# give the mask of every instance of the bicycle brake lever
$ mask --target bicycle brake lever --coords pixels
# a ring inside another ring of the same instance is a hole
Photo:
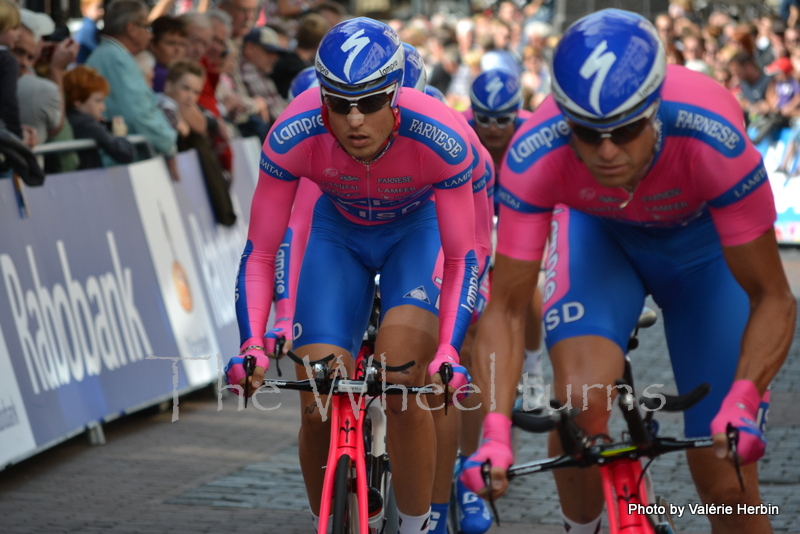
[[[449,362],[444,362],[440,365],[439,372],[444,388],[444,405],[445,415],[447,415],[449,402],[449,388],[448,386],[453,377],[453,373],[452,366]]]
[[[729,450],[732,453],[734,466],[736,470],[737,475],[741,490],[744,494],[745,488],[737,451],[737,447],[739,434],[739,429],[735,427],[729,422],[726,429],[726,436],[728,440]]]
[[[255,367],[255,357],[249,354],[244,357],[245,380],[244,393],[244,408],[246,409],[248,404],[248,400],[250,391],[250,379],[254,371]]]
[[[279,363],[284,346],[286,341],[284,336],[282,336],[276,340],[275,345],[274,354],[275,352],[275,364],[278,377],[282,377],[282,373],[280,369]]]
[[[485,486],[487,490],[487,497],[497,525],[500,526],[500,520],[493,497],[491,485],[491,461],[487,459],[481,466],[481,475]]]

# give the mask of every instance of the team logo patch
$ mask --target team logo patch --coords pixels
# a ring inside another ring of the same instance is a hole
[[[333,168],[327,168],[323,171],[323,175],[327,178],[334,178],[339,175],[339,171],[337,169]]]
[[[426,303],[426,304],[430,304],[430,300],[423,286],[419,286],[405,294],[402,298],[411,298],[419,300]]]

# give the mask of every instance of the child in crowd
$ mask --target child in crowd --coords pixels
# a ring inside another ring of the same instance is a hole
[[[224,172],[209,140],[209,135],[222,126],[211,122],[203,131],[191,128],[184,115],[196,110],[199,97],[205,82],[205,71],[201,65],[192,61],[181,60],[171,65],[165,81],[163,93],[157,94],[159,106],[169,122],[178,132],[178,151],[196,149],[211,206],[217,221],[221,224],[228,226],[235,224],[236,217],[229,194],[230,181]]]
[[[85,63],[92,51],[97,47],[98,41],[98,33],[97,22],[103,18],[104,13],[103,0],[81,0],[81,12],[83,15],[83,22],[81,27],[75,36],[75,40],[79,43],[80,47],[76,60],[79,65]]]
[[[67,118],[73,128],[75,139],[94,139],[100,149],[118,163],[131,163],[135,157],[135,147],[123,136],[127,135],[127,127],[122,117],[114,117],[109,126],[102,118],[106,108],[105,99],[109,93],[109,83],[95,70],[82,64],[65,73],[63,81]],[[79,150],[80,162],[79,169],[89,169],[103,166],[99,151],[94,149]]]
[[[149,47],[156,60],[154,71],[155,73],[152,86],[154,91],[158,93],[163,92],[169,67],[184,57],[186,51],[187,33],[186,23],[181,19],[169,16],[162,16],[153,21],[152,26],[153,38]]]
[[[164,92],[158,95],[158,104],[171,126],[179,132],[180,137],[188,137],[191,131],[187,123],[181,115],[181,108],[190,107],[196,105],[204,83],[205,75],[203,68],[198,63],[187,61],[177,61],[169,70],[164,83]]]

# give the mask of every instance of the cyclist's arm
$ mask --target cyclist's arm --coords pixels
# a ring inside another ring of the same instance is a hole
[[[478,158],[478,164],[473,170],[473,202],[475,218],[475,231],[476,249],[479,253],[479,269],[483,268],[486,256],[490,256],[492,251],[491,234],[493,223],[493,215],[488,194],[488,189],[492,180],[492,172],[490,172],[483,154]]]
[[[292,322],[296,304],[296,293],[299,274],[307,244],[315,205],[321,194],[319,187],[308,179],[301,179],[295,198],[287,231],[280,246],[279,257],[276,266],[275,286],[276,302],[276,315],[274,328],[270,331],[267,342],[270,353],[274,340],[282,336],[287,340],[291,342],[292,334]],[[292,345],[287,345],[287,350]]]
[[[478,324],[473,369],[473,381],[482,393],[482,410],[485,414],[493,410],[510,418],[515,398],[516,388],[522,369],[524,350],[524,335],[527,310],[538,280],[540,261],[523,261],[498,253],[495,259],[491,297]],[[488,394],[492,386],[492,377],[494,381],[495,399],[490,399]],[[494,361],[489,357],[494,353]]]
[[[293,200],[299,181],[296,177],[291,177],[283,168],[282,173],[283,179],[269,174],[263,169],[271,167],[264,164],[266,156],[262,153],[262,163],[259,179],[253,199],[247,241],[240,263],[236,286],[237,297],[236,308],[242,349],[252,345],[263,346],[263,340],[273,296],[276,255],[288,225]]]
[[[436,199],[435,205],[444,258],[443,277],[439,310],[439,350],[457,359],[458,354],[471,318],[477,292],[478,265],[476,256],[474,211],[471,182],[471,169],[466,165],[461,172],[452,178],[434,184]]]
[[[745,244],[722,247],[728,265],[737,281],[747,293],[750,300],[750,316],[742,339],[741,352],[736,378],[751,380],[762,394],[785,360],[793,337],[796,312],[796,302],[785,275],[779,254],[774,231],[771,227],[765,234]]]

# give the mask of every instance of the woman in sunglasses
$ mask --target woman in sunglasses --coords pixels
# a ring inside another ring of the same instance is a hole
[[[479,325],[476,351],[509,363],[496,369],[497,408],[484,419],[484,442],[462,475],[468,487],[486,494],[479,467],[488,458],[492,464],[492,493],[498,497],[506,491],[505,470],[513,460],[508,429],[521,362],[522,326],[531,291],[536,283],[544,245],[551,231],[543,295],[546,339],[554,371],[554,395],[564,404],[585,407],[576,420],[590,436],[608,432],[607,396],[622,373],[627,341],[649,293],[662,309],[672,367],[680,394],[706,381],[712,386],[710,395],[683,416],[688,438],[713,434],[715,447],[690,451],[686,457],[703,503],[752,505],[760,503],[756,461],[763,455],[766,443],[757,415],[764,392],[786,358],[794,329],[795,301],[783,271],[774,234],[775,206],[761,157],[742,130],[742,112],[734,98],[709,77],[679,66],[666,66],[664,50],[655,28],[639,14],[608,8],[573,23],[557,46],[553,61],[553,98],[548,98],[512,139],[500,174],[500,223],[491,299]],[[570,534],[597,533],[604,500],[597,470],[561,471],[555,476],[565,524]],[[771,532],[767,515],[710,515],[713,532],[738,533]],[[725,431],[728,423],[739,429],[738,453],[744,464],[745,492],[741,492],[728,452]],[[476,385],[482,389],[489,384],[489,367],[474,369]],[[550,440],[550,453],[561,453],[557,438]]]
[[[295,353],[316,360],[332,353],[340,357],[349,374],[353,374],[352,336],[364,334],[373,297],[375,273],[381,273],[382,322],[375,349],[392,366],[415,360],[417,365],[404,373],[388,373],[387,381],[414,386],[432,380],[442,383],[437,370],[444,361],[453,364],[452,390],[463,395],[468,378],[457,356],[476,301],[478,272],[471,180],[472,154],[464,131],[443,104],[402,86],[404,58],[400,39],[388,25],[363,17],[339,23],[322,39],[315,62],[320,88],[299,94],[273,126],[263,146],[259,181],[254,198],[247,245],[243,254],[237,282],[237,311],[242,343],[239,357],[232,358],[227,367],[228,383],[244,385],[243,356],[253,355],[258,363],[249,390],[259,387],[269,361],[263,346],[278,261],[286,261],[279,251],[301,175],[318,185],[323,193],[316,205],[298,285],[293,329]],[[406,407],[399,396],[387,400],[389,454],[392,458],[394,486],[404,534],[427,532],[435,458],[432,419],[425,402],[408,399]],[[328,449],[329,423],[313,395],[300,394],[303,411],[299,443],[301,464],[312,511],[317,515]],[[434,273],[441,249],[444,263],[440,292]],[[306,379],[306,371],[300,367],[297,376]]]

